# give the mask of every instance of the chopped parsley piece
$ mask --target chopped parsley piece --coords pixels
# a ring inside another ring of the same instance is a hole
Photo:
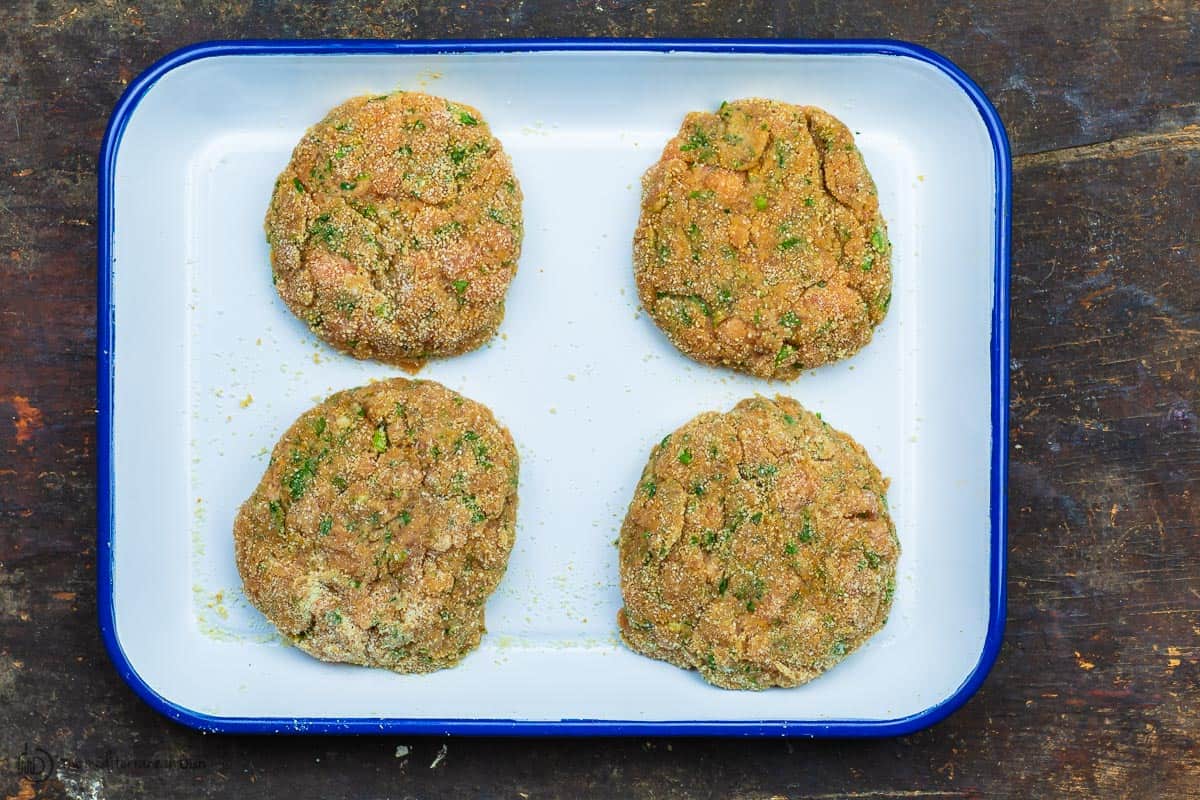
[[[693,460],[693,456],[689,448],[683,448],[678,455],[678,462],[686,466],[690,464]]]
[[[691,135],[686,143],[680,146],[680,151],[704,150],[710,147],[711,143],[707,133],[697,128]]]
[[[457,115],[459,122],[464,125],[469,126],[476,126],[479,124],[479,120],[465,110],[460,110]]]
[[[464,279],[459,279],[452,282],[453,289],[458,296],[462,297],[469,286],[470,282]]]
[[[874,255],[868,252],[863,259],[860,266],[863,271],[871,271],[873,267]]]
[[[656,494],[657,490],[657,483],[652,479],[643,483],[641,488],[649,498],[653,498]]]
[[[872,551],[865,551],[864,555],[868,566],[872,569],[878,569],[881,563],[882,558],[879,554]]]
[[[775,365],[780,366],[789,361],[789,359],[796,353],[795,348],[786,343],[782,345],[775,358]]]
[[[309,235],[320,239],[325,245],[327,249],[333,250],[340,246],[345,235],[340,227],[331,222],[331,215],[326,213],[318,216],[309,231]]]
[[[809,543],[814,537],[814,530],[811,522],[812,521],[806,518],[803,523],[801,530],[797,537],[801,543]]]
[[[761,211],[767,209],[768,205],[768,198],[764,195],[760,194],[755,196],[753,200],[755,208]]]
[[[788,542],[785,546],[785,552],[789,555],[795,555],[798,551],[797,545],[793,542]]]
[[[307,191],[306,190],[303,184],[298,177],[293,177],[293,185],[297,192],[303,193]]]
[[[412,518],[410,512],[407,510],[402,510],[398,516],[400,520],[401,524],[406,526],[410,523]]]
[[[808,197],[804,199],[804,205],[807,207],[811,207],[815,206],[815,201],[812,197]]]
[[[723,575],[719,582],[718,587],[718,594],[722,596],[726,593],[729,583],[729,578]]]
[[[780,241],[779,246],[778,244],[779,250],[784,251],[790,250],[802,244],[804,239],[796,237],[790,237]]]
[[[847,652],[847,646],[845,642],[838,640],[832,647],[831,652],[834,656],[839,657],[845,656]]]
[[[796,419],[787,413],[783,414],[783,419],[786,424],[792,425],[796,424]]]
[[[763,516],[762,512],[756,512],[750,517],[750,521],[755,524],[761,523]]]
[[[322,416],[313,421],[313,429],[316,435],[319,436],[323,435],[327,426],[326,418]]]
[[[779,317],[779,321],[782,326],[792,329],[799,327],[801,323],[799,316],[794,311],[788,311]]]
[[[381,453],[385,452],[388,446],[388,438],[385,426],[381,426],[375,429],[372,438],[372,446],[375,451]]]
[[[882,253],[887,249],[888,243],[880,226],[873,229],[870,239],[872,246],[878,251]]]
[[[302,460],[301,465],[286,478],[285,482],[293,499],[298,499],[304,495],[314,479],[316,470],[316,459],[311,457]]]
[[[333,521],[331,516],[325,515],[320,520],[318,530],[318,534],[322,536],[328,535],[332,529]]]

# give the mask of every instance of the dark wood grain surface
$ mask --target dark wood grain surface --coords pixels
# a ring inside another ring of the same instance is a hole
[[[0,623],[0,797],[9,798],[241,797],[766,798],[893,797],[1200,797],[1200,126],[1200,6],[1193,0],[970,3],[950,9],[934,2],[627,2],[623,0],[433,3],[372,1],[336,7],[304,2],[9,0],[0,29]],[[1005,119],[1016,155],[1014,181],[1009,615],[1004,651],[981,692],[949,720],[916,735],[884,741],[586,740],[565,741],[386,738],[261,738],[202,735],[166,721],[140,702],[111,669],[95,628],[95,264],[97,151],[108,114],[123,87],[153,60],[185,44],[214,37],[360,37],[402,38],[551,36],[897,37],[946,53],[983,86]],[[20,775],[44,751],[56,765],[45,781]]]

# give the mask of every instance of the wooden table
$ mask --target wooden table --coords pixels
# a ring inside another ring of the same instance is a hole
[[[151,3],[20,0],[7,3],[0,50],[0,569],[0,792],[5,797],[337,797],[786,797],[1200,797],[1200,201],[1200,7],[1194,0],[973,3],[951,10],[935,2],[633,2],[629,0],[465,0],[460,4],[363,2],[357,10],[330,11],[311,3],[227,0]],[[205,736],[168,722],[141,703],[112,670],[97,635],[95,595],[95,329],[96,155],[107,116],[124,85],[155,58],[195,40],[241,37],[492,37],[580,35],[682,37],[897,37],[930,46],[957,62],[987,90],[1008,126],[1016,159],[1013,277],[1009,615],[1004,651],[981,692],[948,721],[912,736],[882,741],[581,740],[561,741],[386,738],[261,738]],[[55,771],[40,783],[19,775],[43,751],[55,759]]]

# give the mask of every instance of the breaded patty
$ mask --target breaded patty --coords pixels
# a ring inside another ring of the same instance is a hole
[[[625,604],[618,617],[622,638],[634,651],[698,672],[706,681],[724,688],[751,689],[804,684],[838,663],[883,626],[892,602],[899,545],[886,502],[887,483],[860,445],[787,397],[743,399],[730,413],[703,413],[663,439],[651,453],[620,533],[620,575]]]
[[[351,99],[337,107],[305,134],[276,182],[265,224],[276,288],[288,307],[327,343],[354,356],[414,367],[429,358],[456,355],[479,347],[495,333],[503,318],[506,291],[516,271],[522,236],[521,193],[508,158],[477,109],[426,94],[397,92],[386,95]]]
[[[479,644],[484,628],[484,603],[503,575],[513,543],[517,500],[518,456],[510,434],[484,406],[432,382],[397,378],[334,394],[296,420],[275,446],[265,476],[237,514],[234,531],[237,564],[248,599],[294,644],[319,659],[381,667],[400,672],[426,672],[453,665]]]
[[[841,122],[821,109],[759,99],[723,103],[717,113],[688,113],[679,134],[667,144],[662,157],[643,177],[642,214],[634,238],[635,276],[642,304],[679,350],[697,360],[766,378],[791,380],[807,369],[850,356],[866,345],[886,313],[891,297],[891,250],[874,183],[850,132]]]

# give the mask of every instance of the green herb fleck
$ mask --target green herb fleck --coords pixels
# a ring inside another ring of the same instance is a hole
[[[872,271],[874,260],[874,255],[868,252],[864,257],[860,265],[863,271]]]
[[[321,536],[325,536],[329,534],[332,528],[333,523],[332,516],[326,515],[321,517],[318,529],[318,534]]]
[[[779,321],[782,326],[792,329],[799,327],[801,323],[799,316],[794,311],[788,311],[779,317]]]
[[[340,247],[344,234],[340,227],[330,221],[332,216],[328,213],[318,215],[309,231],[309,235],[320,239],[329,250],[333,251]]]
[[[459,279],[452,282],[453,289],[458,296],[462,297],[471,283],[467,280],[463,279]]]
[[[407,510],[403,510],[398,514],[401,524],[406,526],[410,523],[412,518],[411,513]]]
[[[795,353],[795,348],[786,343],[782,345],[775,358],[775,365],[780,366],[789,361]]]
[[[652,479],[643,483],[641,488],[645,493],[647,497],[652,498],[656,495],[657,489],[657,483]]]
[[[324,434],[327,426],[326,418],[322,416],[313,421],[312,426],[315,433],[318,437]]]
[[[797,545],[793,542],[787,542],[785,546],[785,552],[789,555],[795,555],[798,551]]]
[[[790,237],[780,241],[779,246],[778,244],[779,250],[784,251],[790,250],[802,244],[804,239],[796,237]]]
[[[707,133],[700,129],[696,129],[689,137],[687,142],[679,147],[681,151],[704,150],[709,148],[711,143]]]
[[[814,537],[814,529],[812,525],[811,520],[806,518],[803,523],[800,531],[797,537],[801,543],[809,543]]]
[[[460,110],[457,115],[460,123],[467,126],[476,126],[479,124],[479,120],[465,110]]]
[[[372,438],[372,446],[375,451],[381,453],[386,452],[389,443],[387,433],[385,427],[381,426],[375,429]]]
[[[686,466],[692,462],[693,458],[691,451],[687,448],[683,448],[678,455],[678,462]]]
[[[298,177],[293,177],[293,185],[297,192],[303,193],[307,192],[303,184]]]
[[[718,587],[718,595],[723,596],[726,592],[728,588],[729,582],[729,578],[726,576],[722,576],[719,582]]]
[[[763,518],[763,512],[756,512],[750,517],[750,521],[755,524],[760,524]]]
[[[888,243],[884,234],[880,226],[873,229],[870,239],[872,246],[878,251],[882,253],[887,249]]]
[[[768,201],[767,196],[760,194],[754,196],[753,202],[756,209],[760,211],[768,209]]]
[[[315,476],[317,463],[315,458],[310,457],[304,459],[299,466],[286,478],[285,482],[290,492],[292,499],[298,499],[303,496],[311,484]]]
[[[810,197],[806,197],[803,202],[806,207],[811,207],[815,206],[815,200]]]

